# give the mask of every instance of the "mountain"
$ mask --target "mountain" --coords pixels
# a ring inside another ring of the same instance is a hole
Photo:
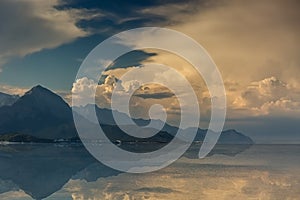
[[[98,120],[95,120],[91,120],[92,122],[97,123],[99,119],[99,122],[100,120],[101,124],[110,125],[116,125],[116,123],[114,119],[113,114],[117,115],[122,121],[127,121],[129,117],[125,114],[120,112],[104,108],[99,108],[99,107],[92,104],[88,104],[84,106],[75,106],[72,108],[75,112],[79,113],[84,117],[87,119],[93,119],[92,113],[93,115],[93,110],[96,110],[97,115]],[[122,125],[127,125],[125,124],[124,124]]]
[[[82,145],[74,144],[76,145],[68,144],[64,146],[55,144],[13,145],[0,145],[0,190],[0,194],[9,191],[22,190],[35,199],[42,199],[61,189],[70,179],[84,179],[87,181],[94,181],[101,177],[107,177],[117,175],[121,172],[113,170],[97,161],[92,157]],[[78,137],[74,124],[72,110],[66,102],[59,96],[47,89],[40,86],[36,86],[17,99],[13,104],[0,107],[0,140],[5,141],[23,142],[50,143],[60,139],[68,139],[72,141]],[[101,109],[94,105],[87,105],[87,106],[75,108],[79,113],[83,113],[83,117],[78,117],[85,123],[94,123],[88,121],[92,109],[95,109],[102,128],[111,141],[116,142],[119,140],[123,141],[119,147],[132,152],[148,152],[153,151],[165,145],[174,138],[178,128],[167,124],[156,135],[146,139],[133,137],[126,134],[116,124],[113,118],[113,113],[126,122],[130,117],[123,113],[106,109]],[[220,145],[216,145],[209,155],[220,154],[234,156],[250,147],[253,142],[250,138],[234,130],[228,130],[222,132],[218,142]],[[201,144],[194,143],[184,155],[189,158],[193,158],[198,159],[198,152]],[[197,129],[197,135],[194,141],[203,141],[207,131],[202,129]],[[139,125],[143,126],[149,124],[150,120],[140,119],[132,119]],[[159,124],[164,123],[156,119],[155,123]],[[242,145],[222,145],[223,144],[244,144]],[[131,126],[125,124],[121,126]]]
[[[23,142],[47,142],[61,140],[59,139],[74,141],[78,137],[76,129],[74,124],[72,110],[66,102],[62,98],[51,91],[43,87],[38,85],[27,92],[14,103],[10,106],[6,106],[0,107],[0,141]],[[113,142],[117,142],[118,140],[127,141],[143,141],[139,138],[136,138],[126,134],[117,126],[113,122],[112,111],[107,109],[99,109],[97,106],[97,110],[102,110],[98,117],[106,120],[101,124],[107,135]],[[164,142],[168,141],[173,137],[166,132],[160,132],[155,136],[151,137],[148,141],[155,142]],[[79,116],[81,122],[94,126],[94,124],[90,122],[83,117]],[[118,113],[119,115],[126,116],[124,113]],[[91,105],[85,108],[92,109]]]
[[[122,124],[118,124],[124,126],[131,118],[127,114],[123,113],[113,110],[102,108],[100,108],[96,105],[89,104],[85,106],[73,107],[73,109],[87,119],[92,119],[93,108],[96,112],[97,117],[100,123],[100,124],[109,125],[111,126],[104,126],[103,130],[104,129],[108,130],[110,134],[109,138],[113,140],[129,141],[131,137],[122,136],[118,133],[122,132],[117,126],[117,124],[114,119],[114,115],[121,119]],[[218,141],[218,144],[253,144],[252,139],[240,133],[233,129],[223,131]],[[154,124],[161,128],[161,124],[163,124],[161,131],[167,133],[164,138],[160,137],[156,138],[149,138],[150,140],[157,139],[160,141],[167,142],[171,140],[176,134],[178,130],[178,128],[170,125],[163,122],[159,120],[154,120]],[[199,142],[203,141],[206,135],[207,131],[203,129],[197,128],[197,134],[194,140],[195,142]],[[145,119],[136,119],[132,119],[138,126],[145,126],[149,124],[151,120]],[[196,128],[189,128],[185,130],[187,132],[194,131]],[[134,138],[134,141],[145,141],[145,139]],[[94,122],[94,120],[90,120]]]
[[[18,95],[11,95],[0,92],[0,107],[5,106],[7,106],[11,105],[16,102],[19,97]]]
[[[248,144],[252,144],[254,143],[252,139],[250,137],[246,136],[239,132],[233,129],[228,130],[224,131],[223,131],[221,135],[220,136],[218,143],[221,144],[240,144],[244,145]]]
[[[41,142],[56,141],[61,139],[65,140],[74,141],[78,137],[76,129],[74,124],[72,110],[66,102],[62,98],[51,91],[39,85],[26,92],[23,96],[18,98],[14,103],[9,106],[4,106],[0,107],[0,140],[5,141],[29,142],[30,141]],[[159,132],[157,134],[149,138],[144,139],[131,136],[122,131],[119,126],[124,126],[128,130],[133,130],[130,126],[128,122],[131,118],[126,114],[108,109],[103,109],[91,104],[81,107],[74,107],[75,114],[80,118],[80,122],[90,125],[95,127],[99,120],[101,126],[109,139],[114,142],[122,141],[131,142],[147,142],[166,143],[172,140],[178,131],[178,128],[164,123],[159,120],[154,120],[155,125],[151,128],[144,128],[143,131]],[[248,137],[234,130],[222,131],[218,144],[253,144],[253,141]],[[207,131],[197,127],[197,135],[194,141],[203,141]],[[151,120],[139,119],[132,119],[138,126],[144,126],[149,124]],[[116,125],[113,115],[117,115],[120,120],[125,123]],[[89,120],[94,108],[96,111],[97,119]],[[155,130],[155,127],[159,127],[162,125],[161,131]],[[183,131],[189,132],[193,128],[190,128]],[[89,128],[88,132],[93,131]]]
[[[68,105],[61,97],[55,94],[49,90],[40,86],[36,86],[27,92],[14,103],[10,106],[6,106],[0,107],[0,134],[19,133],[32,136],[39,138],[49,139],[70,138],[77,136],[73,121],[71,108]]]

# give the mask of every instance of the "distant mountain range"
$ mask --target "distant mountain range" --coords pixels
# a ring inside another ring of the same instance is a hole
[[[0,93],[0,141],[29,142],[45,142],[68,141],[79,141],[76,129],[73,120],[72,109],[61,97],[49,90],[41,86],[35,86],[21,97]],[[114,142],[118,141],[131,142],[167,142],[171,141],[179,128],[166,124],[163,127],[155,136],[145,139],[133,137],[123,132],[116,123],[113,117],[113,113],[126,122],[130,117],[123,113],[117,111],[113,111],[109,109],[103,109],[91,104],[84,106],[72,108],[82,115],[77,114],[83,123],[95,123],[88,120],[92,109],[96,109],[97,116],[102,128],[110,140]],[[253,141],[248,137],[234,130],[228,130],[222,132],[218,142],[220,144],[253,144]],[[203,141],[207,131],[199,128],[196,135],[195,141]],[[143,126],[148,124],[150,120],[140,119],[133,119],[137,125]],[[164,123],[156,119],[155,123],[159,124]],[[126,124],[121,125],[126,126]]]
[[[0,107],[7,105],[11,105],[16,102],[19,97],[18,95],[11,95],[0,92]]]

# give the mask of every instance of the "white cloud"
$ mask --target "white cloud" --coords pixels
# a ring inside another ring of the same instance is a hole
[[[100,107],[109,108],[111,103],[111,97],[112,93],[116,86],[117,80],[117,78],[113,75],[108,75],[105,79],[103,83],[104,84],[97,85],[99,84],[95,81],[86,77],[81,78],[76,80],[73,84],[72,91],[73,106],[83,105],[90,104],[94,104],[96,101],[96,104],[100,106]],[[124,92],[122,87],[120,92],[119,90],[118,93],[119,96],[123,92]]]
[[[94,95],[97,87],[97,83],[93,80],[86,77],[82,77],[84,78],[77,79],[73,84],[72,91],[72,99],[73,103],[72,104],[73,106],[91,104],[89,103],[93,103],[95,95],[94,97]]]
[[[135,90],[139,88],[141,84],[139,81],[135,80],[131,80],[131,81],[122,82],[122,85],[125,91],[126,92],[130,92]]]
[[[22,1],[12,0],[0,1],[0,22],[1,26],[0,33],[0,63],[2,65],[12,57],[17,56],[24,56],[41,50],[47,48],[53,48],[65,43],[70,42],[79,37],[83,37],[89,34],[89,31],[80,28],[75,24],[82,19],[88,19],[101,15],[94,10],[76,9],[59,10],[54,7],[60,5],[62,1],[56,0],[43,1],[33,0]]]
[[[242,97],[246,100],[247,105],[252,106],[261,106],[263,103],[273,101],[279,100],[281,98],[286,97],[287,94],[289,89],[285,83],[274,77],[270,77],[257,82],[252,82],[248,88],[242,93]]]
[[[232,103],[231,107],[235,113],[242,109],[243,112],[247,111],[248,116],[255,115],[259,115],[284,116],[288,115],[292,116],[296,114],[299,115],[300,111],[300,100],[299,89],[295,88],[290,84],[284,82],[275,77],[270,77],[259,81],[253,82],[245,89],[237,92],[241,94],[237,96]]]

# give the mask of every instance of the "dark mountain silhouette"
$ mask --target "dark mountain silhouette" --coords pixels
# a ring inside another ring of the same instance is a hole
[[[19,98],[15,103],[10,106],[6,106],[0,107],[0,133],[3,134],[17,133],[22,134],[33,136],[39,138],[48,139],[71,138],[77,136],[73,121],[71,108],[68,105],[61,97],[55,94],[49,90],[40,86],[36,86]]]
[[[46,142],[57,141],[61,139],[66,140],[75,140],[78,136],[73,120],[72,110],[66,102],[59,96],[47,89],[41,86],[36,86],[26,93],[10,106],[4,106],[0,108],[0,140],[4,141],[19,142]],[[118,126],[112,124],[112,119],[107,117],[112,115],[110,110],[106,109],[98,109],[102,111],[97,115],[101,118],[108,119],[102,125],[109,138],[114,142],[118,140],[127,141],[141,141],[141,139],[130,136],[120,130]],[[172,137],[166,132],[160,132],[157,135],[149,139],[149,141],[156,142],[168,142]],[[80,120],[84,123],[91,123],[82,116]]]
[[[0,107],[0,140],[4,141],[27,142],[31,141],[34,142],[45,142],[61,140],[70,140],[74,141],[78,137],[76,129],[74,124],[72,110],[66,102],[62,98],[51,91],[41,86],[35,86],[21,97],[16,100],[12,105]],[[114,120],[113,113],[119,117],[125,123],[121,126],[131,126],[125,124],[131,118],[125,114],[107,109],[103,109],[91,104],[83,107],[75,107],[74,110],[81,114],[80,116],[75,111],[75,115],[79,116],[81,123],[90,123],[94,125],[99,121],[108,138],[114,142],[120,141],[129,142],[157,142],[166,143],[173,139],[177,132],[178,128],[165,123],[161,131],[156,131],[156,135],[146,139],[134,137],[127,134],[121,130]],[[222,133],[218,143],[223,144],[254,144],[251,139],[234,130],[229,130]],[[195,141],[203,141],[207,131],[199,128],[196,135]],[[138,126],[144,126],[149,124],[150,120],[140,119],[132,119]],[[96,110],[97,119],[94,121],[88,121],[92,109]],[[154,120],[154,124],[160,125],[164,123],[158,120]],[[156,127],[142,130],[147,131]],[[126,127],[130,129],[132,127]],[[189,131],[189,129],[184,131]]]
[[[89,105],[72,108],[79,113],[87,119],[94,119],[91,117],[93,109],[95,109],[97,117],[100,123],[105,125],[103,129],[107,130],[110,132],[112,140],[116,140],[129,141],[130,138],[124,136],[123,138],[118,134],[121,130],[117,127],[117,123],[115,122],[113,114],[119,118],[123,122],[122,126],[126,126],[126,122],[129,122],[130,117],[124,113],[119,112],[117,111],[104,108],[100,108],[96,105],[88,104]],[[219,144],[253,144],[252,139],[240,133],[233,129],[223,131],[218,141]],[[157,126],[161,126],[163,124],[162,132],[168,133],[165,137],[161,137],[159,141],[166,142],[170,141],[176,134],[178,130],[178,128],[170,125],[159,120],[154,120],[154,124],[157,124]],[[197,134],[194,140],[195,141],[199,142],[203,141],[206,135],[207,131],[203,129],[197,128]],[[132,119],[137,125],[141,126],[145,126],[149,124],[151,120],[145,119]],[[130,137],[136,141],[145,141],[145,139],[134,138]],[[189,128],[184,131],[189,132],[196,129],[194,128]],[[150,142],[152,138],[151,137]]]

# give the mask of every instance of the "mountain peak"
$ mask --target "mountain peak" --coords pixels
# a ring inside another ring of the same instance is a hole
[[[40,85],[37,85],[32,88],[33,89],[46,89],[46,88]]]
[[[62,112],[70,109],[66,102],[58,95],[53,92],[50,90],[41,86],[42,85],[38,85],[27,91],[21,98],[20,97],[16,103],[17,104],[26,105],[26,107],[30,106],[33,107],[41,109],[41,108],[45,109],[49,109],[53,111],[54,112],[60,113]]]
[[[15,103],[8,107],[8,106],[1,108],[0,113],[0,133],[18,133],[27,134],[39,138],[40,134],[47,138],[56,139],[62,137],[68,138],[76,136],[76,130],[75,130],[71,108],[69,106],[61,97],[50,90],[49,90],[39,85],[34,87],[17,100]]]
[[[53,93],[53,92],[46,88],[40,85],[37,85],[33,87],[27,92],[25,93],[38,92],[48,92]]]
[[[41,100],[49,99],[53,100],[56,99],[60,101],[61,101],[61,97],[56,94],[50,90],[40,85],[36,85],[38,86],[35,86],[25,93],[21,98],[22,99],[30,97],[31,98],[35,98],[40,101]]]

